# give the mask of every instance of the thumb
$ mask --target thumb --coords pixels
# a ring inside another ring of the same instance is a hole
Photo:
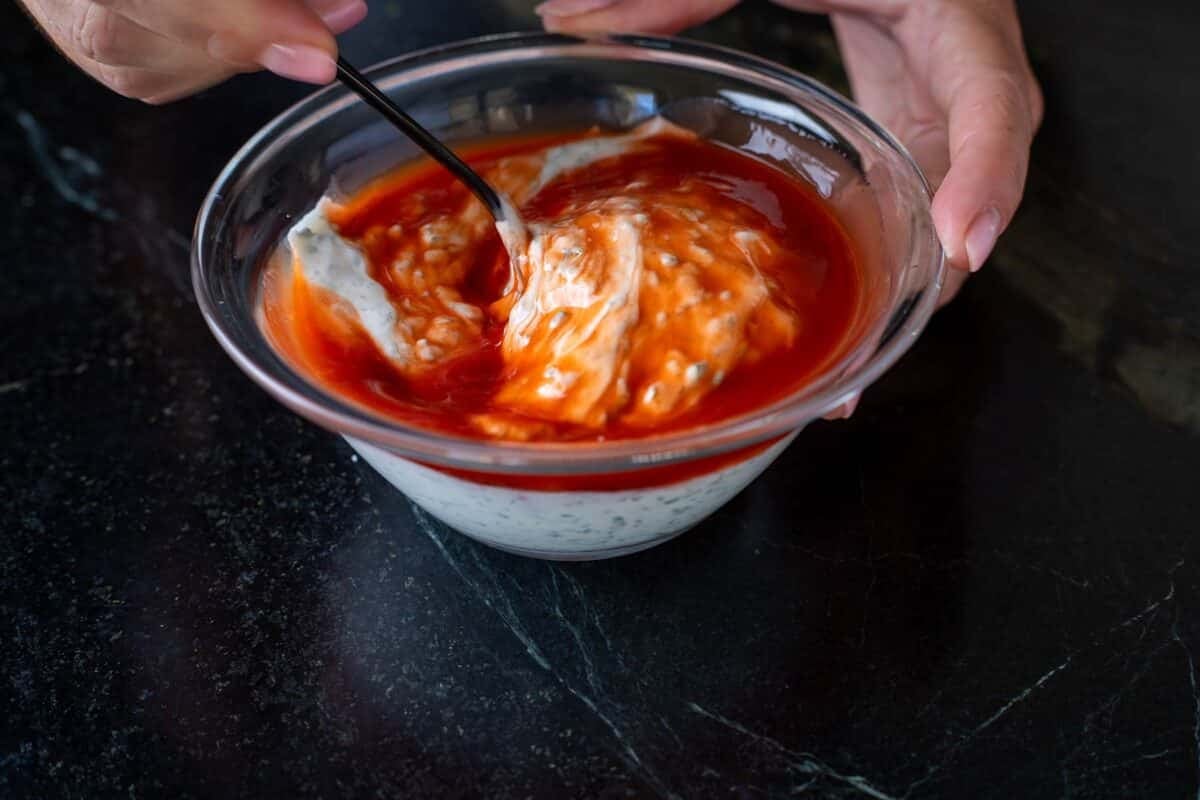
[[[635,32],[648,33],[672,33],[706,22],[736,5],[739,0],[695,0],[691,2],[663,2],[659,0],[548,0],[534,10],[542,19],[546,29],[553,32],[580,33]]]

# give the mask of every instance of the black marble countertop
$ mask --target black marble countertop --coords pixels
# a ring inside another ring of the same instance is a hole
[[[1026,205],[993,260],[847,422],[814,424],[763,478],[699,529],[651,552],[607,562],[555,566],[482,548],[420,515],[340,441],[279,407],[232,366],[205,328],[190,292],[187,251],[191,221],[207,187],[241,141],[305,90],[258,75],[157,110],[108,95],[60,61],[8,2],[0,8],[0,254],[0,797],[845,797],[888,798],[1195,797],[1200,776],[1200,446],[1200,202],[1199,6],[1192,2],[1055,1],[1023,3],[1032,56],[1046,87],[1050,115],[1037,145]],[[525,2],[460,1],[454,7],[376,0],[371,24],[346,38],[351,56],[364,63],[434,42],[534,25]],[[699,32],[841,81],[826,28],[756,5]]]

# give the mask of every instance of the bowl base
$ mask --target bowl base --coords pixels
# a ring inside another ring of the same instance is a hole
[[[494,549],[519,556],[549,561],[566,562],[578,562],[604,560],[634,554],[664,544],[689,531],[693,525],[658,538],[620,547],[595,550],[571,551],[556,551],[534,550],[510,546],[494,542],[455,530],[455,532]]]

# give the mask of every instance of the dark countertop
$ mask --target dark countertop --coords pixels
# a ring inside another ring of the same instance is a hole
[[[207,187],[239,143],[304,90],[264,76],[246,78],[189,101],[155,110],[108,95],[59,61],[8,3],[0,7],[0,194],[4,285],[0,314],[0,797],[792,797],[1195,797],[1200,776],[1200,446],[1200,209],[1195,188],[1200,178],[1200,5],[1059,0],[1023,3],[1031,49],[1050,101],[1023,212],[993,260],[847,422],[814,424],[766,476],[700,528],[654,551],[609,562],[557,566],[496,553],[430,522],[331,436],[282,409],[233,367],[205,328],[189,290],[187,247],[192,218]],[[445,13],[421,4],[376,0],[372,25],[348,37],[347,49],[360,63],[439,41],[533,25],[524,3],[461,2]],[[756,7],[701,32],[839,80],[826,29]]]

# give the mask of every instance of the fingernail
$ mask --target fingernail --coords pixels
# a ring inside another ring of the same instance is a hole
[[[553,16],[566,17],[580,15],[597,11],[616,4],[619,0],[549,0],[533,8],[538,16]]]
[[[336,64],[330,55],[319,48],[307,45],[296,45],[272,44],[259,54],[258,63],[268,70],[281,76],[299,81],[319,84],[330,83],[336,76]]]
[[[368,15],[368,8],[365,0],[337,0],[334,2],[314,3],[313,7],[327,27],[335,33],[340,33],[350,29],[363,20]]]
[[[969,270],[974,273],[981,268],[991,253],[995,245],[1002,228],[1003,220],[999,211],[994,208],[989,208],[979,214],[969,227],[965,241],[965,246],[967,253]]]

